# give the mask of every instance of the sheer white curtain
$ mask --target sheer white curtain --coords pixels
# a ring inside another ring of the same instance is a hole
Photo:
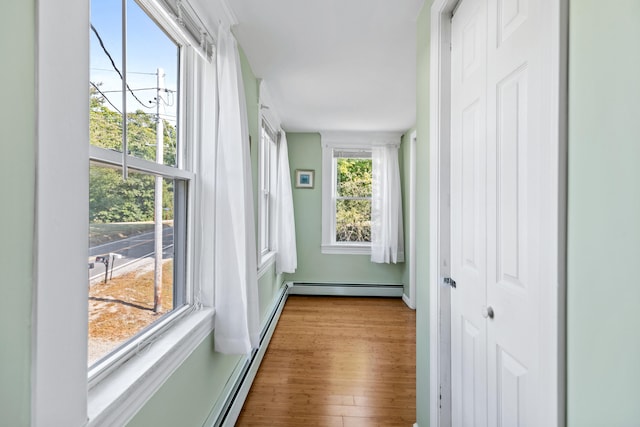
[[[246,354],[259,345],[259,317],[254,212],[246,103],[236,40],[227,26],[221,25],[218,33],[217,60],[219,104],[216,194],[215,277],[215,298],[216,316],[214,337],[216,351],[229,354]]]
[[[372,149],[372,208],[371,231],[371,261],[377,263],[395,263],[404,261],[404,249],[401,190],[398,156],[398,145],[375,146]]]
[[[276,274],[287,273],[294,273],[297,267],[297,255],[294,212],[291,182],[291,175],[288,156],[288,146],[285,132],[281,128],[281,121],[272,100],[267,81],[261,80],[259,87],[259,97],[260,111],[269,124],[279,131],[278,152],[274,222],[274,242],[276,253]]]
[[[215,216],[215,198],[216,168],[212,167],[216,159],[216,119],[217,115],[216,94],[216,70],[215,59],[211,63],[190,49],[184,53],[192,56],[195,63],[199,90],[195,101],[197,106],[195,110],[200,116],[194,119],[201,125],[197,128],[198,134],[194,135],[200,143],[196,144],[197,150],[196,156],[197,202],[198,219],[200,223],[200,232],[195,236],[198,258],[196,268],[196,276],[198,280],[195,298],[195,304],[213,308],[214,302],[214,285],[215,279],[214,272],[215,224],[212,220]]]
[[[291,183],[291,174],[289,165],[287,140],[284,131],[280,131],[280,138],[278,150],[277,196],[276,205],[276,270],[277,274],[286,273],[294,273],[297,267],[297,254],[294,212]]]

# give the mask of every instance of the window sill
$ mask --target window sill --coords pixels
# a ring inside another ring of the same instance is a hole
[[[321,249],[321,254],[340,254],[363,255],[371,255],[371,245],[339,244],[322,244]]]
[[[260,264],[259,269],[258,267],[257,276],[259,280],[266,272],[275,262],[276,257],[276,253],[275,251],[271,251],[261,257]]]
[[[214,329],[214,309],[206,308],[191,313],[178,322],[163,335],[95,386],[88,394],[88,426],[102,426],[125,425],[160,387],[166,380],[191,354]]]

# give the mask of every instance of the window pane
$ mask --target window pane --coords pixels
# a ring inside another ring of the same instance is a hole
[[[344,158],[337,158],[337,195],[340,197],[371,197],[372,185],[372,163],[371,159]]]
[[[336,200],[336,242],[371,242],[371,200]]]
[[[90,221],[89,246],[89,366],[115,349],[183,302],[182,293],[174,289],[174,200],[180,200],[173,196],[178,182],[170,179],[157,178],[153,175],[131,172],[127,181],[122,181],[121,170],[92,163],[90,167],[90,186],[89,215]],[[157,229],[154,220],[155,203],[162,203],[162,220]],[[162,254],[156,258],[156,235],[160,236],[159,245]],[[163,285],[156,290],[155,284],[156,280]],[[156,178],[160,185],[156,188]]]
[[[92,0],[91,5],[90,67],[90,144],[100,147],[120,151],[122,146],[122,82],[120,75],[122,68],[122,30],[121,21],[122,17],[121,2],[109,0]]]
[[[179,67],[179,48],[146,14],[133,0],[128,0],[127,5],[127,54],[126,69],[127,142],[130,155],[172,166],[176,166],[177,146],[177,126]],[[121,2],[110,0],[91,0],[91,20],[92,30],[90,44],[90,122],[91,144],[122,152],[122,124],[123,117],[122,96],[122,82],[124,67],[122,61],[122,13]]]
[[[127,96],[128,126],[128,148],[131,155],[171,166],[176,166],[177,141],[178,69],[179,48],[133,0],[127,0],[127,83],[130,90]]]

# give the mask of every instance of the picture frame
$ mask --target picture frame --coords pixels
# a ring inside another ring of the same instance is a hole
[[[315,172],[314,170],[296,169],[295,174],[295,188],[305,188],[310,189],[314,188],[314,178]]]

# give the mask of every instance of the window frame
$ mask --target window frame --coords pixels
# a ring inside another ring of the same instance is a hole
[[[174,207],[174,278],[173,287],[175,296],[177,287],[184,300],[182,305],[173,309],[144,328],[91,365],[88,370],[88,386],[90,390],[106,377],[125,363],[138,352],[140,347],[144,347],[170,328],[174,323],[193,310],[193,285],[188,281],[193,275],[193,265],[188,263],[189,248],[194,239],[191,225],[194,221],[193,210],[187,208],[194,205],[194,183],[195,175],[191,166],[195,141],[182,131],[185,124],[194,125],[194,121],[183,114],[185,96],[185,68],[194,64],[186,64],[187,59],[183,53],[187,42],[178,34],[173,34],[158,22],[157,14],[147,5],[138,1],[137,5],[176,46],[178,53],[177,97],[176,120],[177,134],[176,163],[173,167],[128,154],[95,146],[89,144],[89,162],[99,166],[112,166],[150,176],[170,179],[184,184],[174,185],[174,196],[178,202]],[[127,58],[122,58],[122,66],[125,70]]]
[[[35,211],[34,286],[33,292],[31,424],[35,427],[49,425],[125,425],[214,329],[213,282],[198,280],[205,274],[199,266],[196,272],[187,270],[187,281],[198,308],[184,315],[122,365],[89,389],[87,366],[87,249],[88,235],[88,212],[77,207],[87,206],[90,156],[88,100],[89,96],[89,1],[71,0],[63,3],[44,2],[36,11],[35,27],[36,87],[47,90],[36,90],[35,119],[36,130]],[[183,62],[182,107],[187,119],[179,131],[198,142],[186,166],[194,174],[187,209],[191,219],[187,232],[192,235],[204,199],[199,195],[203,192],[202,175],[212,174],[200,169],[202,152],[211,154],[213,149],[200,144],[200,138],[211,138],[210,123],[203,120],[201,109],[214,102],[213,78],[215,74],[215,64],[203,65],[193,59],[209,57],[156,0],[137,0],[138,4],[170,35],[183,46]],[[192,266],[202,244],[190,239],[187,249],[187,265]],[[206,95],[200,94],[201,88],[208,88]],[[208,78],[203,78],[201,73],[206,69]],[[122,158],[121,153],[106,154]],[[129,167],[136,168],[136,158]],[[227,26],[231,22],[222,15]]]
[[[332,151],[332,208],[333,214],[331,220],[333,243],[337,245],[345,245],[357,247],[364,246],[371,247],[371,241],[367,242],[340,242],[336,240],[337,230],[337,220],[338,202],[341,200],[368,200],[371,206],[373,202],[372,196],[365,197],[361,196],[340,196],[338,193],[338,159],[353,159],[364,160],[368,158],[372,162],[372,152],[371,148],[365,149],[355,149],[352,147],[349,149],[335,147]],[[364,156],[360,157],[356,156],[336,156],[336,151],[346,151],[362,153],[368,153],[368,156]]]
[[[260,114],[258,161],[258,263],[259,273],[264,271],[275,259],[275,212],[277,200],[277,177],[279,165],[278,160],[279,141],[278,132],[265,116]]]
[[[322,229],[321,254],[328,254],[371,255],[371,243],[337,242],[335,238],[336,234],[335,214],[336,210],[335,199],[337,180],[337,172],[334,160],[334,151],[372,151],[373,147],[400,143],[401,133],[395,132],[367,132],[345,131],[327,131],[321,133],[322,159]]]
[[[322,203],[322,236],[321,253],[326,254],[336,254],[371,255],[371,242],[340,242],[336,241],[336,207],[338,198],[337,191],[337,158],[333,156],[336,151],[356,151],[371,152],[371,145],[342,142],[331,143],[323,141],[322,190],[323,194]]]

